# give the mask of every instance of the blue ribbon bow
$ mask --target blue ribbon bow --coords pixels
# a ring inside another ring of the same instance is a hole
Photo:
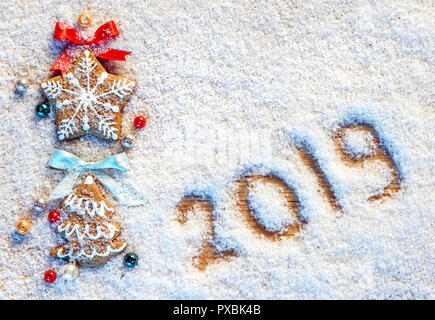
[[[128,158],[125,152],[110,156],[95,162],[86,162],[79,157],[71,153],[55,148],[49,161],[49,166],[55,168],[69,171],[65,177],[55,188],[50,195],[47,201],[63,198],[70,194],[73,189],[76,185],[79,177],[84,170],[92,170],[93,174],[115,197],[119,201],[121,205],[130,206],[142,205],[146,202],[144,196],[133,188],[120,183],[105,173],[101,170],[110,168],[122,170],[127,170],[130,168]]]

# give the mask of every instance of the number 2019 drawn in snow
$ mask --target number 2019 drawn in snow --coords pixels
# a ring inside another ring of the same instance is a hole
[[[280,177],[274,174],[264,175],[259,175],[251,173],[246,173],[237,180],[237,192],[236,197],[239,210],[247,226],[254,232],[268,241],[276,241],[296,235],[307,222],[302,219],[299,214],[300,208],[300,201],[295,190]],[[379,137],[378,132],[373,125],[364,122],[343,124],[333,137],[334,146],[340,160],[347,166],[353,168],[362,168],[370,162],[377,161],[383,162],[391,171],[391,179],[388,185],[368,198],[367,201],[376,201],[390,197],[400,189],[402,177],[390,151]],[[198,195],[186,194],[177,206],[177,219],[180,224],[186,224],[189,212],[199,207],[199,211],[207,213],[207,227],[206,238],[198,253],[193,259],[193,263],[200,271],[204,271],[211,263],[237,256],[237,251],[231,250],[220,251],[215,247],[214,209],[212,199],[206,195],[196,196]],[[257,219],[254,208],[249,205],[248,196],[253,183],[272,183],[277,189],[282,190],[288,205],[289,213],[294,216],[294,222],[277,231],[270,231]],[[303,164],[308,167],[315,176],[318,184],[318,189],[334,211],[342,211],[342,206],[323,166],[318,160],[312,147],[306,143],[295,143],[297,151]],[[343,138],[346,133],[359,132],[371,134],[373,138],[374,148],[370,154],[362,157],[351,157],[342,146]]]

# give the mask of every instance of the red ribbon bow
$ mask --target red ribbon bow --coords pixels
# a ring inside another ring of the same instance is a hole
[[[63,75],[69,68],[74,59],[74,49],[79,46],[89,46],[89,49],[94,53],[96,57],[112,60],[125,61],[125,56],[132,52],[109,48],[102,46],[102,44],[112,37],[119,35],[115,22],[112,20],[98,27],[93,36],[87,37],[81,36],[79,32],[66,23],[62,22],[57,22],[55,27],[54,38],[60,41],[70,41],[74,43],[72,46],[68,45],[62,53],[51,69],[52,71],[56,70],[60,70]]]

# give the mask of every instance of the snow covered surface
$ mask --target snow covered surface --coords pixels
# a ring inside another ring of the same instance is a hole
[[[366,158],[375,154],[376,150],[376,146],[373,135],[369,132],[364,130],[345,130],[345,133],[342,139],[342,146],[346,154],[352,159],[361,159]]]
[[[0,299],[85,299],[234,298],[285,299],[328,298],[435,299],[434,138],[434,64],[435,10],[433,1],[202,1],[195,0],[122,1],[19,1],[1,1],[0,92]],[[91,31],[111,19],[116,20],[121,34],[110,47],[134,52],[123,62],[104,62],[107,71],[137,80],[137,89],[124,109],[123,128],[136,136],[135,146],[128,152],[132,169],[124,173],[110,172],[117,179],[133,184],[147,194],[148,203],[140,207],[121,207],[106,193],[118,212],[113,221],[123,227],[122,236],[140,259],[137,268],[126,270],[122,265],[122,255],[113,258],[102,268],[81,268],[79,279],[69,288],[43,283],[43,273],[48,269],[60,270],[62,262],[49,257],[49,251],[62,242],[45,215],[37,216],[30,211],[35,198],[47,195],[66,173],[46,167],[53,147],[62,148],[90,162],[121,151],[121,145],[86,136],[62,144],[57,140],[53,111],[47,119],[37,119],[33,108],[43,97],[38,84],[54,75],[49,71],[65,45],[52,38],[55,23],[59,20],[74,24],[79,14],[86,9],[93,16]],[[301,213],[307,222],[299,236],[275,242],[260,238],[247,227],[235,204],[236,177],[253,168],[277,173],[297,192],[302,206]],[[349,167],[340,161],[331,138],[340,124],[349,121],[364,121],[373,126],[393,158],[403,180],[400,191],[381,201],[366,202],[367,198],[388,183],[390,169],[381,162],[358,168]],[[184,195],[193,191],[206,193],[215,203],[216,235],[221,248],[234,248],[240,256],[211,265],[202,273],[192,265],[192,257],[197,254],[204,239],[206,224],[200,217],[181,226],[177,221],[175,207]],[[339,212],[331,207],[318,190],[317,179],[301,160],[293,143],[302,141],[311,149],[334,189],[343,209]],[[23,216],[32,218],[34,224],[30,235],[23,239],[13,236],[14,225]],[[30,84],[27,95],[20,98],[14,96],[14,85],[19,78],[27,78]],[[132,129],[132,121],[138,113],[148,117],[147,127],[139,132]]]
[[[266,230],[276,232],[284,229],[288,226],[297,222],[293,215],[291,214],[292,210],[285,196],[286,189],[285,191],[283,187],[278,187],[274,184],[269,182],[259,182],[255,181],[249,189],[248,197],[247,198],[248,206],[254,216]]]

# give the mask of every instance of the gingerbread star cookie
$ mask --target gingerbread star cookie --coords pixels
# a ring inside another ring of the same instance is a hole
[[[74,261],[84,266],[99,266],[106,263],[110,257],[123,251],[127,245],[124,241],[117,240],[121,230],[119,226],[111,222],[111,218],[116,213],[114,209],[103,196],[94,180],[93,175],[88,175],[82,184],[77,186],[74,192],[67,196],[61,205],[61,214],[70,217],[57,226],[57,232],[67,239],[67,243],[52,250],[50,254],[59,258],[66,259],[70,261]]]
[[[118,140],[121,130],[121,110],[135,88],[136,83],[123,77],[107,73],[103,67],[90,50],[85,50],[77,59],[65,75],[52,78],[41,84],[41,88],[50,101],[55,102],[57,131],[59,140],[68,140],[89,133],[108,140]]]

